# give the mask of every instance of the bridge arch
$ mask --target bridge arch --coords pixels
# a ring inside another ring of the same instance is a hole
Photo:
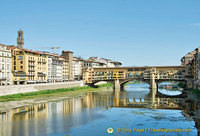
[[[128,75],[129,78],[131,78],[135,75],[131,72],[129,72]]]
[[[94,88],[97,88],[97,83],[101,82],[112,83],[114,86],[114,81],[110,80],[105,80],[107,79],[103,80],[98,80],[94,81],[91,83],[87,83],[85,84]]]
[[[143,80],[144,79],[140,79],[134,78],[136,79],[132,78],[134,79],[125,80],[120,83],[120,86],[123,87],[124,87],[125,84],[129,82],[137,80],[135,81],[141,81],[150,85],[149,81]]]
[[[136,77],[140,76],[141,75],[137,72],[135,72],[134,75]]]

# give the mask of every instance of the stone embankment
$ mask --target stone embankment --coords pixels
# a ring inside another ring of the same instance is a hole
[[[54,83],[37,84],[22,85],[18,85],[4,86],[0,86],[0,96],[15,94],[21,93],[34,92],[45,90],[49,90],[65,88],[76,87],[80,86],[84,86],[84,85],[83,81],[72,81],[70,82]]]

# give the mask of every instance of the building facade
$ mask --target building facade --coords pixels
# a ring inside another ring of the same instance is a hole
[[[69,51],[62,51],[62,55],[61,55],[65,60],[66,61],[68,62],[68,77],[70,81],[74,80],[73,71],[73,52]]]
[[[195,49],[194,60],[193,58],[194,70],[194,88],[199,89],[200,89],[200,47],[199,47]]]
[[[99,63],[101,63],[100,66],[101,67],[120,67],[122,65],[121,62],[113,61],[110,59],[95,57],[91,57],[87,60]]]
[[[185,68],[185,79],[187,82],[187,88],[189,88],[200,89],[200,47],[197,48],[193,51],[190,52],[183,57],[182,56],[181,62],[182,66],[186,67]]]
[[[106,67],[106,64],[105,63],[99,62],[92,60],[84,60],[84,67],[98,68],[105,67]]]
[[[10,49],[12,54],[12,79],[14,84],[23,84],[42,83],[46,83],[47,81],[47,55],[41,52],[24,49],[24,41],[23,32],[21,29],[18,31],[17,38],[17,46],[8,46],[7,49]]]
[[[81,80],[82,79],[83,71],[84,64],[84,60],[76,57],[74,57],[73,60],[73,71],[74,79],[77,80]]]
[[[11,71],[12,65],[11,67],[12,61],[11,54],[11,50],[8,50],[6,45],[0,44],[0,85],[11,85],[12,83]]]
[[[12,64],[13,82],[15,84],[23,84],[42,83],[46,83],[47,81],[47,56],[41,52],[34,51],[25,49],[20,49],[16,47],[7,47],[12,50]]]
[[[63,73],[62,71],[63,77],[63,82],[69,81],[69,61],[68,61],[63,58],[64,59],[63,64]]]
[[[60,56],[56,54],[47,54],[48,58],[47,65],[48,72],[47,70],[47,81],[50,82],[62,82],[63,80],[63,66],[64,58],[63,58]]]

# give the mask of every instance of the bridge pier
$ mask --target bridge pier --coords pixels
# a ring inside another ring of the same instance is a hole
[[[157,89],[158,88],[158,84],[155,82],[151,83],[150,84],[150,89]]]
[[[155,79],[155,70],[152,70],[150,74],[150,89],[157,89],[157,85]]]
[[[114,90],[116,91],[120,91],[121,87],[120,84],[119,79],[118,79],[114,81]]]

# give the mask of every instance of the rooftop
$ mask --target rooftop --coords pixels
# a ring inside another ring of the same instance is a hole
[[[61,52],[66,53],[74,53],[71,51],[64,51],[64,50]]]
[[[1,46],[7,46],[5,45],[0,43]]]
[[[17,47],[13,45],[11,46],[7,46],[7,49],[12,50],[16,49]]]

